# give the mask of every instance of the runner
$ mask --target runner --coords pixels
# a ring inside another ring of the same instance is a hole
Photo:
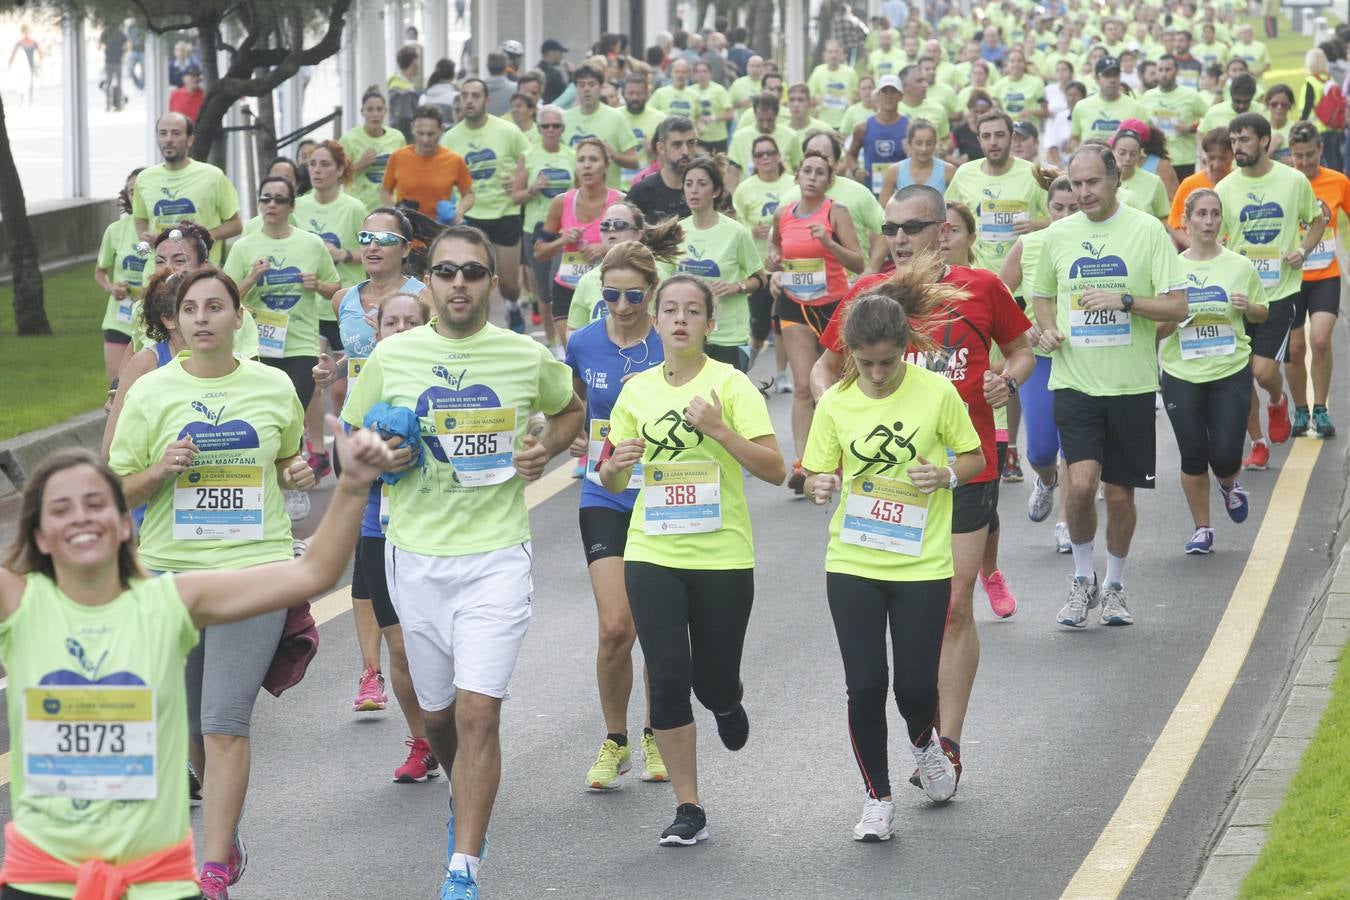
[[[1264,97],[1264,104],[1267,110],[1272,132],[1271,157],[1278,162],[1292,165],[1290,131],[1295,122],[1289,116],[1294,100],[1293,90],[1287,85],[1278,84],[1270,87]]]
[[[937,157],[937,132],[932,123],[921,119],[909,123],[908,146],[911,155],[897,164],[886,168],[878,199],[883,207],[897,189],[914,184],[925,184],[943,193],[955,175],[957,167],[953,163]]]
[[[378,343],[349,396],[342,419],[356,428],[379,401],[416,411],[423,433],[420,465],[391,486],[386,561],[391,599],[402,624],[418,705],[423,709],[431,749],[452,778],[448,863],[441,898],[468,900],[478,897],[477,871],[500,776],[499,724],[501,703],[529,620],[531,592],[529,526],[523,495],[524,482],[538,479],[549,459],[566,448],[581,427],[583,411],[571,388],[567,369],[535,341],[487,323],[494,264],[492,244],[480,230],[459,225],[444,230],[429,246],[434,322]],[[545,412],[547,424],[539,436],[525,432],[532,409]]]
[[[696,113],[698,98],[690,84],[691,70],[690,62],[682,58],[676,58],[671,63],[669,69],[669,83],[656,89],[650,101],[651,105],[666,116],[682,116],[694,120],[698,117]]]
[[[1323,133],[1314,123],[1300,122],[1291,128],[1291,162],[1309,181],[1322,206],[1322,214],[1327,223],[1326,230],[1303,265],[1303,276],[1290,338],[1289,358],[1284,368],[1294,402],[1292,433],[1296,436],[1306,434],[1310,421],[1316,436],[1324,438],[1333,437],[1337,433],[1327,407],[1333,363],[1332,333],[1339,313],[1341,280],[1338,256],[1338,228],[1340,215],[1350,209],[1350,181],[1338,171],[1321,166]],[[1310,345],[1312,352],[1313,403],[1310,417],[1307,401],[1307,374],[1305,354]],[[1309,336],[1305,336],[1305,322],[1309,323]]]
[[[13,820],[5,828],[6,855],[1,878],[8,896],[67,895],[88,878],[88,868],[107,866],[132,895],[177,898],[199,897],[186,787],[178,761],[187,755],[189,711],[184,663],[200,650],[198,628],[212,632],[258,621],[330,589],[337,581],[356,541],[355,522],[369,481],[392,464],[388,449],[371,434],[338,441],[345,471],[316,536],[315,552],[287,561],[236,571],[198,570],[148,579],[137,557],[127,501],[118,478],[92,452],[66,449],[47,458],[25,483],[19,531],[0,571],[0,655],[10,687],[18,696],[40,689],[47,697],[83,698],[87,673],[72,670],[71,646],[120,679],[97,698],[99,718],[140,739],[157,764],[153,776],[124,774],[136,763],[120,750],[98,758],[102,765],[78,778],[31,775],[30,755],[48,754],[78,767],[90,757],[62,753],[54,713],[30,711],[26,703],[9,703]],[[175,451],[154,462],[157,469],[185,472]],[[227,896],[214,877],[203,886],[211,898]],[[276,378],[255,363],[241,362],[239,368]],[[219,318],[240,315],[237,302]],[[298,449],[298,409],[293,434]]]
[[[827,39],[822,46],[823,62],[815,67],[807,81],[813,106],[818,117],[836,131],[841,127],[845,112],[856,96],[859,78],[858,71],[845,65],[845,55],[839,40]]]
[[[212,266],[203,266],[180,278],[175,297],[177,327],[187,346],[186,353],[141,378],[127,394],[109,452],[109,467],[122,477],[129,505],[148,504],[138,543],[140,555],[152,570],[174,572],[258,565],[292,558],[292,534],[281,491],[307,491],[316,481],[302,454],[303,408],[284,373],[233,355],[234,332],[242,323],[240,294],[232,279]],[[250,720],[254,702],[282,635],[287,613],[281,609],[233,624],[209,626],[188,658],[188,704],[193,768],[203,775],[205,858],[200,878],[207,900],[227,897],[227,887],[241,879],[248,853],[238,832],[250,769]]]
[[[1143,94],[1141,100],[1151,113],[1146,120],[1163,133],[1172,166],[1179,180],[1184,180],[1195,172],[1197,158],[1196,138],[1200,121],[1206,113],[1208,106],[1195,88],[1195,84],[1179,84],[1181,60],[1172,54],[1163,54],[1157,61],[1158,85]]]
[[[1049,226],[1031,287],[1042,349],[1054,355],[1048,387],[1054,394],[1054,415],[1068,472],[1065,508],[1075,566],[1068,601],[1056,617],[1060,624],[1078,628],[1086,624],[1088,610],[1101,605],[1102,625],[1130,625],[1134,620],[1126,601],[1123,571],[1136,521],[1134,489],[1154,487],[1156,363],[1155,322],[1178,322],[1186,316],[1185,280],[1177,270],[1174,252],[1161,222],[1118,201],[1119,171],[1111,149],[1090,143],[1072,153],[1068,173],[1081,210]],[[1105,483],[1107,530],[1107,569],[1103,588],[1099,590],[1093,560],[1097,513],[1094,504],[1099,480]]]
[[[882,78],[876,93],[877,111],[851,130],[848,141],[849,149],[845,157],[847,170],[858,180],[867,185],[875,196],[882,194],[884,179],[894,165],[906,159],[911,125],[910,119],[899,116],[898,107],[902,89],[898,77],[890,75]]]
[[[1117,195],[1122,204],[1156,217],[1162,222],[1166,222],[1170,209],[1166,188],[1160,178],[1140,167],[1143,160],[1142,147],[1146,137],[1123,125],[1110,142],[1120,173],[1120,182]],[[1126,124],[1148,129],[1142,122],[1131,122]]]
[[[867,843],[890,839],[895,813],[888,770],[886,707],[887,680],[886,636],[888,624],[894,652],[894,690],[923,788],[934,802],[946,802],[955,793],[958,774],[939,734],[939,663],[951,597],[953,491],[985,468],[980,439],[955,388],[941,375],[905,361],[911,350],[942,352],[928,335],[911,332],[910,319],[959,300],[959,286],[935,283],[943,265],[932,255],[853,301],[844,319],[841,336],[850,353],[848,371],[821,398],[803,462],[808,472],[806,491],[817,505],[827,505],[838,492],[842,501],[832,518],[826,560],[827,595],[844,665],[848,699],[848,732],[867,795],[853,838]],[[907,435],[892,431],[902,418]]]
[[[1172,201],[1172,206],[1168,221],[1169,232],[1179,248],[1184,249],[1189,246],[1189,237],[1182,223],[1185,199],[1191,191],[1203,187],[1212,189],[1232,170],[1233,152],[1227,128],[1214,128],[1201,136],[1201,153],[1198,158],[1200,167],[1196,172],[1182,181]]]
[[[1187,199],[1184,219],[1191,239],[1189,248],[1180,255],[1179,266],[1186,280],[1189,316],[1178,325],[1164,324],[1158,331],[1166,335],[1161,343],[1161,393],[1180,449],[1182,487],[1196,530],[1184,547],[1187,554],[1212,553],[1214,537],[1210,516],[1208,469],[1217,477],[1229,518],[1237,524],[1246,520],[1249,510],[1248,496],[1236,479],[1241,466],[1245,419],[1251,403],[1250,341],[1243,322],[1261,322],[1267,315],[1264,289],[1252,264],[1217,244],[1224,217],[1218,194],[1210,189],[1198,189]]]
[[[586,404],[586,425],[573,443],[572,455],[585,459],[586,473],[580,496],[580,531],[597,608],[599,635],[596,663],[597,680],[607,735],[585,781],[590,790],[617,789],[617,778],[630,769],[632,749],[628,739],[627,714],[633,679],[632,649],[636,634],[625,588],[623,557],[635,499],[642,482],[641,467],[634,467],[630,487],[617,496],[605,490],[599,476],[601,451],[610,431],[609,417],[625,381],[663,362],[662,345],[649,313],[649,304],[659,280],[656,257],[640,243],[628,241],[608,251],[599,269],[603,299],[609,313],[602,319],[583,326],[568,342],[566,362],[572,368],[574,389]],[[669,776],[653,736],[649,714],[641,738],[645,782],[665,782]]]
[[[950,129],[950,109],[943,103],[928,94],[929,84],[924,75],[921,66],[916,63],[903,68],[898,75],[902,88],[902,96],[897,106],[899,113],[912,121],[922,119],[932,122],[937,129],[940,143],[946,143]]]
[[[797,494],[803,494],[806,474],[802,466],[814,405],[811,390],[811,368],[819,355],[819,339],[840,299],[848,292],[848,271],[862,273],[866,260],[858,245],[858,236],[848,210],[827,196],[827,190],[835,179],[830,159],[816,150],[807,150],[796,177],[800,199],[780,202],[769,239],[770,285],[776,296],[774,311],[782,327],[782,338],[794,385],[792,416],[794,460],[787,486]]]
[[[1253,102],[1257,88],[1257,82],[1250,74],[1242,73],[1231,80],[1227,87],[1228,100],[1224,102],[1216,99],[1216,103],[1208,109],[1201,121],[1200,132],[1206,132],[1214,128],[1227,126],[1238,116],[1249,112],[1264,113],[1259,104],[1253,110]]]
[[[648,165],[656,160],[653,139],[666,114],[649,104],[648,93],[649,89],[647,77],[632,73],[623,81],[623,95],[624,107],[621,111],[633,135],[640,156],[638,166],[621,170],[621,187],[626,191],[631,187],[633,179],[640,167]]]
[[[777,96],[769,93],[762,93],[755,96],[752,105],[754,116],[752,123],[747,126],[738,126],[732,138],[728,155],[729,168],[728,175],[737,185],[754,174],[758,166],[752,155],[752,145],[760,136],[769,136],[773,138],[779,152],[783,154],[783,164],[794,171],[801,158],[801,136],[784,125],[779,118],[780,102]]]
[[[511,188],[511,201],[523,205],[522,221],[524,261],[531,274],[536,296],[540,303],[546,343],[558,356],[558,349],[565,341],[565,335],[559,335],[553,312],[553,283],[556,267],[552,261],[536,259],[534,247],[537,234],[542,230],[551,200],[566,192],[573,184],[575,165],[575,151],[561,143],[564,126],[562,108],[547,103],[539,108],[537,127],[541,136],[540,143],[530,146],[517,162],[517,170]]]
[[[655,295],[656,322],[664,357],[664,364],[629,379],[613,408],[599,474],[606,489],[618,495],[628,489],[635,465],[642,463],[643,488],[637,492],[624,554],[625,586],[649,675],[651,727],[673,784],[677,806],[675,819],[659,838],[661,846],[689,846],[708,838],[707,819],[698,790],[695,725],[689,697],[691,688],[703,706],[713,712],[720,738],[728,750],[740,750],[749,738],[749,720],[742,702],[740,664],[754,593],[754,546],[742,471],[771,484],[781,484],[786,472],[764,401],[746,375],[705,355],[703,345],[713,329],[714,297],[706,281],[678,273],[661,284]]]
[[[653,142],[660,165],[658,171],[634,183],[628,194],[628,199],[641,210],[648,221],[658,222],[668,218],[686,218],[689,214],[683,191],[683,171],[697,149],[693,122],[683,116],[668,116],[656,130]]]
[[[380,189],[391,154],[407,144],[399,130],[385,127],[387,108],[384,96],[376,86],[366,89],[361,101],[362,124],[343,134],[339,140],[352,164],[353,180],[348,191],[369,210],[380,205]]]
[[[1106,56],[1096,62],[1094,69],[1099,92],[1089,96],[1075,105],[1071,117],[1071,133],[1073,140],[1079,143],[1091,140],[1107,141],[1116,133],[1122,122],[1128,119],[1149,120],[1147,110],[1139,101],[1121,91],[1121,69],[1119,59],[1113,56]]]
[[[755,169],[750,177],[742,179],[732,195],[732,204],[739,222],[750,230],[762,258],[767,258],[769,246],[768,241],[781,199],[795,184],[795,177],[788,172],[778,142],[771,135],[758,135],[750,147]],[[773,298],[766,279],[748,297],[750,317],[750,352],[746,370],[753,369],[755,360],[775,328],[776,320],[773,314]],[[786,358],[780,339],[775,342],[777,380],[786,367]]]
[[[110,383],[109,391],[116,391],[118,374],[132,339],[134,303],[147,277],[144,271],[149,250],[137,232],[130,211],[137,176],[143,169],[137,168],[129,174],[117,199],[121,216],[105,229],[100,245],[95,272],[95,282],[109,295],[102,323],[105,373]]]
[[[641,211],[628,200],[620,200],[606,209],[600,222],[600,241],[606,252],[615,245],[631,241],[640,242],[650,250],[663,270],[672,272],[684,252],[684,231],[678,220],[672,218],[649,226]],[[565,339],[591,322],[608,316],[609,306],[603,299],[600,267],[596,266],[585,274],[574,291],[566,325]]]
[[[884,217],[882,208],[869,188],[849,177],[835,177],[830,180],[825,196],[846,208],[853,222],[859,245],[868,261],[867,271],[875,271],[883,265],[887,255],[886,243],[880,235]],[[838,172],[843,148],[839,137],[831,131],[813,131],[807,133],[802,143],[803,157],[809,150],[824,155],[832,172]],[[801,199],[801,188],[795,185],[780,201],[780,206],[784,207]]]
[[[196,161],[188,155],[195,139],[195,124],[180,113],[167,113],[156,121],[156,135],[163,162],[145,169],[138,175],[132,205],[135,227],[142,240],[149,242],[164,228],[189,219],[207,229],[214,242],[211,261],[220,263],[222,241],[240,234],[242,228],[237,191],[221,170],[207,163]]]
[[[728,135],[727,124],[735,116],[728,93],[723,86],[712,81],[711,66],[705,59],[694,65],[695,82],[692,88],[697,106],[698,139],[701,150],[709,154],[726,153],[728,148]]]
[[[1014,47],[1009,50],[1003,68],[1003,77],[992,85],[989,92],[1007,114],[1016,119],[1036,118],[1045,119],[1050,115],[1045,96],[1043,79],[1027,71],[1027,58],[1022,48]]]
[[[564,142],[575,151],[584,137],[598,138],[603,144],[610,162],[607,182],[610,188],[618,188],[621,183],[620,168],[637,169],[639,165],[639,146],[625,117],[620,111],[601,103],[601,90],[606,81],[604,72],[587,63],[575,68],[572,77],[577,103],[566,110],[564,117],[565,125]],[[661,107],[653,102],[652,106]]]
[[[1224,234],[1226,246],[1253,261],[1268,299],[1269,316],[1263,323],[1246,325],[1251,347],[1253,376],[1268,396],[1267,413],[1270,440],[1281,444],[1289,439],[1291,429],[1280,364],[1287,360],[1289,337],[1297,311],[1297,301],[1302,281],[1300,270],[1321,239],[1326,221],[1308,178],[1299,171],[1273,161],[1269,156],[1270,124],[1262,115],[1246,112],[1228,123],[1236,168],[1215,187],[1224,208]],[[1247,428],[1253,444],[1243,468],[1261,470],[1268,467],[1270,449],[1262,433],[1258,401],[1254,391]]]
[[[463,157],[438,144],[444,126],[441,112],[437,106],[423,105],[415,111],[411,129],[412,143],[390,154],[380,191],[380,205],[414,210],[441,224],[459,224],[476,203],[476,189],[470,172]]]

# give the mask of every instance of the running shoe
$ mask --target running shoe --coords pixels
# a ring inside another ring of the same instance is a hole
[[[285,508],[288,516],[292,523],[303,521],[310,515],[311,505],[310,498],[305,491],[284,490]]]
[[[1000,570],[995,570],[987,579],[982,571],[979,575],[979,581],[987,596],[992,610],[997,617],[1006,619],[1012,616],[1017,610],[1017,602]]]
[[[188,774],[189,796],[189,806],[200,806],[202,802],[202,785],[190,762],[187,768]]]
[[[894,802],[868,797],[865,801],[861,818],[852,831],[856,841],[872,843],[890,840],[892,835],[894,816]]]
[[[1206,555],[1212,553],[1214,537],[1212,529],[1205,527],[1198,527],[1192,537],[1185,545],[1185,553],[1189,555]]]
[[[772,393],[779,394],[790,394],[794,392],[794,388],[791,378],[786,371],[775,374],[772,384]]]
[[[227,885],[234,885],[242,878],[248,862],[248,852],[240,833],[236,831],[229,854],[227,864]]]
[[[1058,613],[1056,620],[1059,624],[1071,627],[1082,627],[1086,624],[1087,612],[1098,605],[1099,590],[1095,575],[1090,583],[1086,577],[1071,577],[1071,587],[1068,601]]]
[[[1258,439],[1252,442],[1251,451],[1243,463],[1243,468],[1247,470],[1265,471],[1268,467],[1270,456],[1269,446],[1264,439]]]
[[[530,319],[532,326],[538,326],[542,325],[542,319],[537,302],[531,304],[531,308]]]
[[[1268,424],[1268,434],[1271,441],[1275,443],[1284,443],[1289,439],[1291,431],[1291,424],[1289,419],[1287,397],[1282,393],[1278,404],[1267,404]]]
[[[801,459],[793,461],[791,472],[787,481],[787,487],[792,490],[795,494],[800,495],[804,494],[804,485],[806,477],[805,471],[801,464]]]
[[[507,303],[508,321],[508,328],[514,332],[523,334],[525,331],[525,321],[518,303],[512,302]]]
[[[1310,422],[1309,409],[1305,406],[1295,406],[1292,422],[1291,435],[1295,437],[1300,437],[1306,435],[1309,428]]]
[[[199,877],[200,892],[203,900],[228,900],[228,882],[227,875],[218,864],[207,864],[202,867]]]
[[[439,895],[440,900],[477,900],[480,896],[475,878],[466,871],[446,869],[446,876]]]
[[[735,709],[725,714],[715,714],[715,720],[719,736],[724,744],[729,750],[737,751],[743,748],[747,742],[750,725],[746,711],[743,704],[738,703]]]
[[[602,744],[598,755],[587,776],[587,785],[590,790],[605,791],[618,788],[617,779],[631,769],[631,743],[625,743],[622,747],[608,737]]]
[[[1336,430],[1334,425],[1325,406],[1315,406],[1312,413],[1313,428],[1318,437],[1323,438],[1330,438],[1335,436]]]
[[[573,469],[571,477],[574,479],[581,479],[585,477],[587,468],[585,461],[576,464]]]
[[[1009,446],[1007,452],[1005,463],[1001,476],[1004,483],[1021,483],[1024,479],[1024,474],[1020,462],[1020,454],[1016,448]]]
[[[1220,485],[1222,495],[1224,499],[1225,507],[1230,519],[1236,523],[1242,523],[1247,519],[1249,511],[1249,501],[1247,491],[1235,480],[1231,488],[1225,489]]]
[[[647,782],[665,782],[669,780],[669,774],[656,742],[654,736],[644,730],[641,739],[641,748],[644,759],[644,770],[640,780]]]
[[[1028,500],[1028,514],[1031,521],[1036,522],[1043,522],[1053,510],[1055,494],[1058,483],[1058,478],[1051,485],[1045,485],[1038,474],[1034,479],[1032,492]]]
[[[1101,594],[1101,604],[1100,621],[1102,625],[1113,626],[1133,625],[1134,619],[1127,606],[1123,586],[1119,584],[1108,584],[1103,587]]]
[[[1066,522],[1057,522],[1054,528],[1054,538],[1057,553],[1064,554],[1072,553],[1072,547]]]
[[[316,483],[322,480],[325,475],[329,474],[332,470],[331,460],[329,454],[325,453],[310,453],[307,457],[307,462],[309,466],[313,471],[315,475]]]
[[[410,748],[407,760],[394,771],[394,782],[399,783],[415,783],[425,781],[438,776],[439,763],[426,738],[410,738],[403,743]]]
[[[660,846],[691,846],[710,837],[706,825],[706,815],[703,808],[695,804],[686,803],[678,805],[673,823],[663,831],[659,840]]]
[[[911,746],[918,768],[921,786],[934,802],[943,803],[951,799],[956,790],[956,774],[951,758],[947,755],[937,735],[934,731],[925,747]]]
[[[384,690],[384,679],[381,673],[373,668],[366,668],[359,680],[357,694],[353,704],[353,712],[360,712],[385,710],[387,703],[387,696]]]
[[[944,752],[952,763],[955,774],[956,785],[959,787],[959,783],[962,775],[962,765],[959,744],[947,737],[940,737],[940,743]]]

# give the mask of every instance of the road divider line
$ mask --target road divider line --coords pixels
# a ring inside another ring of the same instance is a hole
[[[1116,810],[1062,894],[1062,900],[1102,900],[1119,896],[1165,817],[1242,668],[1280,574],[1312,474],[1324,442],[1316,439],[1295,440],[1280,472],[1272,497],[1241,575],[1207,649],[1181,697]]]

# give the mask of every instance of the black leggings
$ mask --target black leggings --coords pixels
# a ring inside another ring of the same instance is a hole
[[[705,571],[677,569],[644,562],[625,562],[625,582],[636,630],[646,662],[650,693],[650,715],[653,729],[671,730],[694,722],[690,696],[691,689],[702,705],[717,714],[734,710],[741,699],[740,662],[754,594],[754,569]]]
[[[1182,472],[1187,475],[1204,475],[1210,467],[1218,478],[1227,478],[1237,473],[1241,465],[1252,389],[1252,376],[1249,365],[1232,375],[1210,382],[1193,383],[1162,372],[1161,389],[1165,407],[1173,428],[1180,452]]]
[[[261,361],[284,372],[290,380],[300,401],[302,408],[307,408],[315,390],[316,386],[312,370],[318,361],[318,357],[303,356],[299,357],[268,358],[264,357]]]
[[[938,721],[938,669],[950,598],[950,579],[904,582],[882,581],[838,573],[826,573],[827,594],[844,667],[848,700],[848,720],[851,744],[869,796],[880,799],[891,795],[888,766],[886,704],[888,673],[886,654],[886,630],[889,622],[895,670],[892,684],[897,705],[907,727],[911,744],[926,742]]]

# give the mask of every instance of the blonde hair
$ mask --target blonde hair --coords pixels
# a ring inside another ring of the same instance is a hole
[[[626,270],[634,272],[642,278],[648,292],[655,288],[660,280],[655,257],[650,249],[638,241],[628,241],[613,246],[606,254],[601,264],[601,283],[609,272],[616,270]]]

